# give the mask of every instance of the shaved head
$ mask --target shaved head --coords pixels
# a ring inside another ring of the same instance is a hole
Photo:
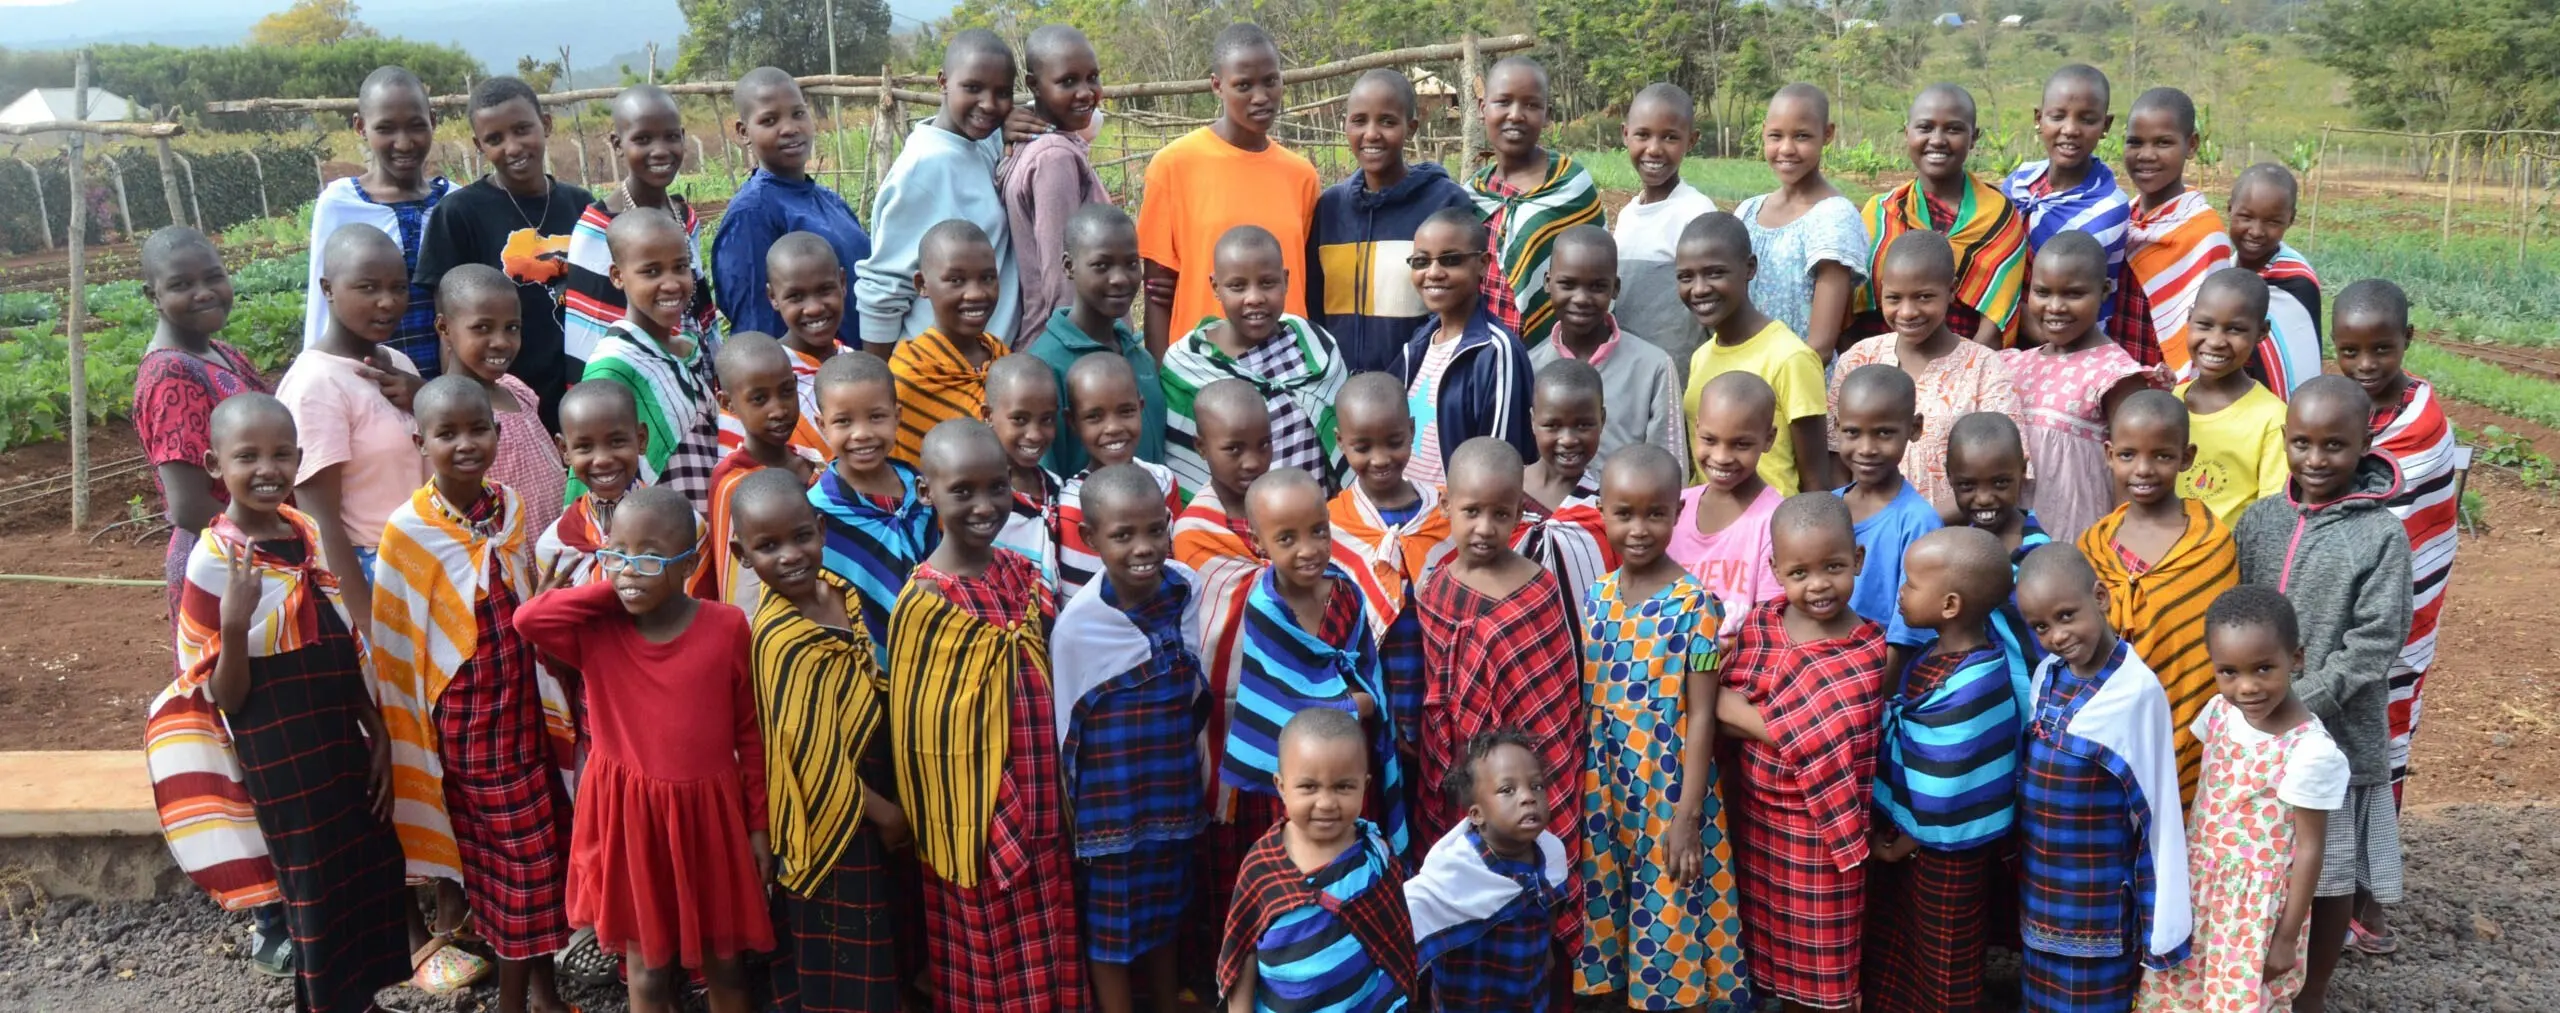
[[[2078,276],[2093,278],[2103,284],[2107,280],[2108,254],[2101,242],[2085,231],[2072,229],[2056,234],[2037,249],[2033,259],[2034,271],[2042,273],[2052,273],[2065,271],[2078,272]]]
[[[1913,543],[1906,556],[1912,569],[1936,568],[1963,602],[1963,616],[1975,621],[2007,601],[2012,589],[2012,571],[2008,553],[1997,534],[1971,526],[1943,527],[1927,533]]]
[[[1747,226],[1738,218],[1728,212],[1714,211],[1699,216],[1684,226],[1677,245],[1683,248],[1702,247],[1716,252],[1747,257],[1755,256]]]
[[[751,514],[760,517],[778,514],[795,521],[814,510],[807,500],[807,486],[788,468],[761,468],[738,480],[731,493],[728,508],[733,515]]]
[[[324,278],[340,278],[360,265],[380,258],[403,259],[403,254],[396,241],[381,229],[368,223],[355,222],[343,225],[330,234],[324,246],[322,256],[323,263],[322,272]]]
[[[823,237],[808,231],[794,231],[781,236],[768,249],[765,260],[768,273],[782,273],[788,266],[802,263],[823,265],[822,269],[843,270],[841,261],[832,245]]]
[[[1535,60],[1525,56],[1514,55],[1505,57],[1495,62],[1486,73],[1484,79],[1487,91],[1491,90],[1493,82],[1509,74],[1527,74],[1532,76],[1542,93],[1549,91],[1549,76],[1545,68]]]
[[[1831,535],[1854,542],[1854,522],[1845,500],[1840,496],[1827,492],[1816,491],[1799,493],[1786,498],[1772,515],[1771,526],[1772,533],[1809,534]]]
[[[740,77],[733,90],[733,103],[737,117],[743,121],[749,116],[755,104],[769,94],[778,93],[787,94],[797,101],[803,98],[799,84],[788,72],[776,67],[766,66],[753,69]]]
[[[1269,34],[1258,25],[1250,22],[1235,22],[1220,31],[1213,41],[1211,53],[1213,74],[1224,76],[1228,64],[1242,54],[1257,50],[1268,51],[1277,62],[1279,54],[1278,48]]]
[[[1907,419],[1916,414],[1916,386],[1911,376],[1898,366],[1877,362],[1857,368],[1841,381],[1838,410],[1842,413],[1880,411],[1897,420]]]
[[[1678,86],[1667,82],[1654,82],[1640,89],[1629,103],[1626,117],[1633,118],[1639,109],[1657,108],[1672,112],[1684,123],[1693,125],[1695,118],[1695,103],[1690,93]]]
[[[1456,486],[1462,478],[1471,481],[1488,479],[1500,482],[1514,490],[1521,488],[1525,471],[1525,465],[1517,449],[1506,441],[1495,437],[1484,436],[1467,439],[1450,456],[1446,472],[1447,485]]]
[[[1046,362],[1035,356],[1027,354],[1006,354],[991,361],[985,373],[983,399],[989,406],[1011,403],[1010,398],[1023,391],[1048,391],[1054,398],[1058,380]],[[1126,362],[1115,355],[1089,355],[1078,360],[1078,366],[1088,359],[1104,359],[1119,364],[1124,370],[1128,369]]]
[[[1273,510],[1300,496],[1310,497],[1321,506],[1325,498],[1321,484],[1303,469],[1290,466],[1272,468],[1251,483],[1246,492],[1246,512],[1257,528],[1262,527],[1262,520]]]
[[[1567,229],[1555,239],[1551,256],[1560,257],[1570,253],[1576,256],[1594,258],[1609,265],[1609,273],[1615,274],[1619,259],[1616,241],[1605,229],[1597,225],[1585,224]]]
[[[1089,54],[1093,53],[1093,48],[1087,36],[1075,27],[1061,23],[1050,23],[1034,29],[1026,39],[1023,49],[1023,63],[1025,68],[1035,75],[1046,62],[1065,57],[1080,49]]]
[[[935,265],[944,263],[959,250],[968,247],[985,247],[992,255],[993,245],[986,232],[973,222],[959,218],[950,218],[935,224],[926,231],[920,241],[918,254],[920,269],[929,273]]]
[[[616,260],[625,257],[640,243],[669,239],[682,243],[689,243],[682,225],[670,212],[658,208],[636,207],[614,217],[606,232],[608,251]]]
[[[2335,374],[2326,374],[2312,378],[2293,391],[2287,399],[2289,405],[2295,412],[2313,408],[2329,407],[2342,411],[2351,411],[2363,416],[2369,416],[2373,409],[2372,400],[2363,388],[2347,377]]]
[[[1356,94],[1364,91],[1383,90],[1400,103],[1407,117],[1416,116],[1418,109],[1418,96],[1413,84],[1405,75],[1394,70],[1385,68],[1374,68],[1363,73],[1356,79],[1349,93]]]
[[[609,425],[621,425],[637,431],[640,426],[636,399],[630,388],[618,383],[580,383],[570,387],[560,399],[558,413],[563,429],[569,428],[570,420],[592,420]]]
[[[2159,425],[2174,435],[2174,441],[2183,445],[2189,438],[2189,416],[2184,401],[2171,392],[2157,389],[2143,389],[2127,397],[2106,422],[2110,439],[2120,427],[2131,425]]]
[[[381,111],[383,104],[394,100],[415,100],[422,111],[431,114],[429,90],[415,74],[400,66],[386,65],[373,70],[362,82],[357,93],[358,115],[369,118],[371,114]]]
[[[698,519],[685,496],[669,486],[655,485],[634,487],[621,501],[614,514],[614,527],[617,534],[626,531],[635,519],[650,527],[665,525],[664,530],[677,535],[684,541],[690,543],[699,537]]]
[[[1340,389],[1335,400],[1337,416],[1347,413],[1366,419],[1402,415],[1409,417],[1407,388],[1392,374],[1378,371],[1357,373]]]
[[[1955,111],[1959,117],[1969,124],[1978,124],[1978,109],[1975,99],[1968,90],[1954,83],[1942,82],[1927,86],[1916,95],[1911,107],[1911,118],[1920,119],[1923,110],[1943,105]]]
[[[1552,397],[1571,398],[1588,397],[1594,405],[1603,405],[1605,401],[1605,387],[1599,372],[1585,361],[1566,358],[1559,358],[1541,367],[1535,375],[1532,396],[1533,403],[1548,401]]]
[[[814,379],[814,387],[820,395],[839,387],[870,383],[894,385],[894,377],[885,361],[871,354],[838,354],[830,357],[821,365]]]
[[[1257,419],[1267,426],[1269,419],[1269,408],[1259,391],[1241,379],[1227,378],[1215,381],[1201,388],[1194,400],[1194,415],[1205,425],[1214,417],[1223,425],[1245,424],[1247,419]]]
[[[1134,245],[1136,241],[1136,226],[1126,211],[1112,204],[1093,202],[1078,207],[1068,220],[1065,236],[1065,252],[1071,256],[1083,253],[1103,243],[1113,241],[1124,236]]]
[[[1610,454],[1603,465],[1601,479],[1603,489],[1639,487],[1677,492],[1685,478],[1685,467],[1681,461],[1661,446],[1647,442],[1629,444]]]
[[[1471,206],[1443,207],[1425,218],[1417,230],[1451,228],[1459,230],[1465,236],[1464,245],[1473,248],[1490,247],[1491,230],[1485,218]]]
[[[1072,393],[1080,388],[1116,382],[1127,382],[1134,388],[1137,383],[1135,371],[1126,359],[1119,355],[1109,354],[1089,354],[1078,357],[1067,371],[1064,380],[1072,399]],[[1005,358],[1026,358],[1039,362],[1034,356],[1008,356]],[[989,382],[992,388],[992,369]]]
[[[2130,107],[2129,116],[2138,116],[2147,112],[2158,112],[2170,116],[2181,134],[2192,135],[2196,133],[2197,111],[2192,98],[2185,91],[2172,87],[2155,87],[2140,94]]]
[[[1810,83],[1796,82],[1781,87],[1772,97],[1770,104],[1773,108],[1783,103],[1799,103],[1807,105],[1813,112],[1816,120],[1822,123],[1830,123],[1831,106],[1830,99],[1824,90]]]
[[[1953,281],[1955,274],[1955,259],[1951,244],[1944,234],[1923,229],[1911,229],[1896,238],[1888,248],[1879,271],[1919,271],[1923,277]]]
[[[2253,270],[2244,267],[2232,266],[2214,271],[2206,277],[2198,291],[2199,300],[2209,293],[2231,293],[2242,301],[2243,311],[2251,320],[2264,320],[2268,313],[2270,296],[2269,287],[2263,277]]]
[[[1002,60],[1009,72],[1013,66],[1014,58],[1010,48],[994,31],[984,28],[970,28],[954,34],[946,45],[941,65],[942,73],[955,75],[970,61],[983,58]]]
[[[1304,743],[1345,741],[1366,744],[1366,739],[1361,723],[1349,712],[1331,707],[1316,706],[1301,709],[1284,724],[1277,743],[1278,751],[1285,755],[1293,745]]]
[[[1220,274],[1240,270],[1255,257],[1267,257],[1270,264],[1285,264],[1285,259],[1281,245],[1271,232],[1257,225],[1238,225],[1222,234],[1213,249],[1213,271]]]
[[[479,263],[458,264],[446,273],[436,286],[435,301],[439,314],[451,314],[482,299],[503,300],[511,309],[518,308],[517,285],[495,266]]]
[[[2259,187],[2267,187],[2280,194],[2289,210],[2297,205],[2299,197],[2299,184],[2293,172],[2283,164],[2272,162],[2259,162],[2244,170],[2234,181],[2231,194],[2231,202],[2236,205],[2248,194]]]
[[[2048,101],[2058,89],[2076,87],[2089,89],[2097,100],[2098,107],[2105,109],[2111,101],[2111,83],[2101,69],[2084,63],[2072,63],[2058,68],[2049,76],[2045,84],[2043,94]]]
[[[211,413],[208,429],[208,446],[218,448],[237,438],[237,434],[254,425],[280,424],[286,433],[295,432],[295,422],[290,410],[281,401],[267,394],[250,391],[234,395],[219,402]]]
[[[1085,477],[1079,499],[1089,523],[1092,518],[1107,510],[1142,509],[1151,505],[1161,512],[1165,499],[1165,491],[1151,473],[1133,462],[1105,466]]]
[[[2015,422],[2006,413],[1994,411],[1971,412],[1958,418],[1949,431],[1948,452],[1951,457],[1959,453],[1990,452],[2023,461],[2025,455],[2020,431]]]
[[[412,413],[418,428],[422,433],[429,427],[429,420],[457,417],[486,417],[494,419],[494,410],[484,387],[477,379],[458,373],[447,373],[425,383],[413,396]]]
[[[1702,389],[1700,400],[1702,415],[1711,406],[1731,406],[1771,425],[1775,425],[1776,397],[1773,389],[1761,376],[1742,370],[1733,370],[1711,377]]]
[[[745,386],[749,377],[769,375],[778,370],[787,376],[792,366],[792,359],[788,351],[771,336],[755,331],[739,331],[732,334],[723,341],[714,358],[715,373],[723,388],[734,394],[734,389]]]
[[[991,427],[975,419],[951,418],[939,423],[925,435],[918,453],[918,466],[929,479],[939,481],[963,469],[994,462],[998,470],[1009,467],[1002,445]]]
[[[214,242],[199,230],[180,225],[174,225],[153,231],[143,244],[140,253],[141,267],[146,278],[156,278],[167,270],[181,255],[199,253],[210,255],[219,260],[219,254]]]
[[[2365,278],[2348,285],[2338,297],[2333,310],[2332,326],[2342,326],[2349,320],[2376,321],[2404,333],[2409,329],[2410,307],[2406,292],[2394,282],[2380,278]]]
[[[2062,586],[2087,590],[2094,589],[2098,582],[2094,568],[2076,546],[2062,542],[2053,542],[2031,550],[2017,568],[2016,583],[2020,588],[2033,583],[2041,586],[2056,582]]]
[[[657,85],[644,83],[625,88],[612,99],[610,111],[614,129],[618,132],[628,130],[642,118],[661,114],[681,120],[681,113],[673,95]]]

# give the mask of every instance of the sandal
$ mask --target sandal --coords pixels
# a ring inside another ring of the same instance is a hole
[[[2396,935],[2387,932],[2377,934],[2366,928],[2361,921],[2351,920],[2348,945],[2358,952],[2372,956],[2384,956],[2396,953],[2399,945]]]
[[[447,936],[432,936],[427,944],[412,955],[413,973],[410,985],[432,995],[448,995],[463,991],[489,975],[490,963],[455,946]]]
[[[590,985],[611,985],[616,983],[621,964],[621,959],[602,950],[593,928],[583,928],[576,931],[569,942],[555,957],[555,966],[559,974],[573,981]]]

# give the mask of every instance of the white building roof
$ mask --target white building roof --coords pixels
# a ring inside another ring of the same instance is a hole
[[[0,123],[18,124],[51,121],[69,121],[75,119],[75,90],[67,87],[32,89],[0,109]],[[102,88],[92,87],[89,92],[88,120],[95,122],[123,121],[132,118],[132,107],[126,99]]]

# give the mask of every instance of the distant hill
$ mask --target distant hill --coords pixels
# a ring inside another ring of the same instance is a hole
[[[640,68],[648,42],[660,43],[662,69],[672,65],[685,24],[675,0],[626,0],[526,3],[495,0],[359,0],[359,18],[387,36],[457,45],[494,72],[511,71],[520,56],[555,59],[558,45],[571,45],[578,84],[613,84],[622,62]],[[0,47],[23,50],[57,49],[86,44],[230,45],[245,41],[250,26],[265,14],[285,8],[291,0],[195,0],[184,5],[167,0],[0,0]],[[910,30],[951,10],[955,0],[891,0],[896,30]]]
[[[494,0],[372,0],[361,4],[360,18],[386,36],[457,45],[494,71],[512,69],[520,55],[555,58],[558,45],[572,46],[572,62],[584,68],[619,54],[637,54],[653,41],[660,43],[663,62],[671,64],[685,24],[674,0],[615,0],[611,3],[511,3]],[[56,49],[85,44],[230,45],[245,41],[250,26],[267,13],[284,7],[287,0],[207,0],[189,7],[164,0],[73,0],[67,3],[39,6],[0,5],[0,46],[23,50]],[[646,57],[633,56],[635,68]]]

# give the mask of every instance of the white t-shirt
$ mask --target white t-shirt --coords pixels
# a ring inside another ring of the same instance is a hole
[[[2334,811],[2343,806],[2350,776],[2349,762],[2316,716],[2305,718],[2310,727],[2308,733],[2297,739],[2292,752],[2285,759],[2277,788],[2277,798],[2288,804],[2307,809]],[[2278,736],[2254,728],[2244,716],[2224,699],[2216,695],[2191,724],[2189,729],[2202,740],[2218,707],[2226,712],[2222,727],[2244,748],[2254,748]]]
[[[1649,203],[1630,203],[1621,209],[1612,232],[1621,261],[1671,262],[1682,230],[1697,217],[1717,210],[1714,201],[1683,180],[1665,199]]]
[[[1415,442],[1406,470],[1406,479],[1417,484],[1437,486],[1444,482],[1440,435],[1437,427],[1439,394],[1443,379],[1464,337],[1453,337],[1446,340],[1434,340],[1419,366],[1408,394],[1408,407],[1415,431]]]

